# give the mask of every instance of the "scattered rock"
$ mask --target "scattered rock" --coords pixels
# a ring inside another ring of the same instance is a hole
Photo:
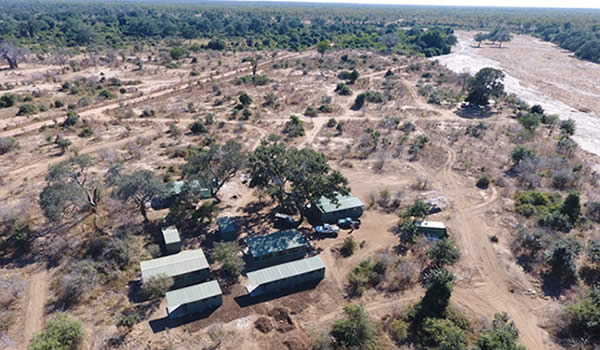
[[[262,332],[263,333],[268,333],[274,328],[272,322],[269,318],[265,317],[261,317],[256,320],[254,324],[255,328]]]

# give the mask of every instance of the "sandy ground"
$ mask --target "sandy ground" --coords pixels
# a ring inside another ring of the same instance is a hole
[[[547,112],[558,114],[561,119],[573,118],[577,123],[577,130],[574,138],[583,149],[594,154],[600,154],[600,87],[600,65],[582,61],[551,43],[523,35],[514,35],[513,40],[501,48],[484,44],[479,49],[473,39],[474,32],[464,32],[460,31],[456,33],[459,41],[450,55],[435,58],[455,72],[468,72],[474,75],[480,68],[491,67],[502,69],[506,75],[505,82],[506,90],[517,95],[530,104],[540,104]]]

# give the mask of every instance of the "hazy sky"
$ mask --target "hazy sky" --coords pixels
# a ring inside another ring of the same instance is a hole
[[[514,7],[547,7],[576,8],[600,8],[600,0],[261,0],[264,1],[284,1],[307,2],[348,3],[374,4],[419,5],[434,5],[457,6],[491,6]]]

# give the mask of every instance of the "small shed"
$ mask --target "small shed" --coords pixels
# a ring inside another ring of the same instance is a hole
[[[168,315],[170,319],[174,319],[184,317],[193,314],[216,309],[222,305],[222,292],[217,281],[213,280],[211,281],[194,285],[189,287],[173,290],[166,293]]]
[[[173,288],[180,288],[207,280],[209,276],[209,265],[201,248],[194,250],[188,250],[179,252],[179,253],[141,262],[140,264],[142,277],[142,281],[146,281],[151,277],[165,274],[166,275],[173,278],[175,283]]]
[[[231,241],[236,239],[238,232],[237,226],[234,218],[227,216],[217,218],[217,222],[219,230],[218,233],[220,240],[227,241]]]
[[[254,267],[272,265],[303,258],[306,254],[309,246],[307,241],[301,233],[294,229],[292,229],[261,236],[257,236],[245,239],[245,243],[247,244],[251,262]]]
[[[417,232],[431,238],[441,239],[447,237],[447,230],[445,224],[441,222],[431,221],[415,221],[417,228]]]
[[[325,266],[319,256],[314,256],[309,258],[290,262],[254,271],[247,274],[249,282],[247,289],[252,296],[268,293],[276,293],[285,290],[295,288],[313,283],[317,283],[325,277]]]
[[[324,223],[336,223],[339,219],[348,217],[353,218],[359,218],[363,213],[364,203],[357,197],[350,194],[348,195],[337,195],[337,203],[325,197],[321,197],[315,205],[317,211],[321,221]]]
[[[172,254],[177,253],[181,251],[182,243],[177,228],[174,226],[170,226],[168,227],[164,227],[161,229],[163,237],[164,245],[165,250],[166,254]]]

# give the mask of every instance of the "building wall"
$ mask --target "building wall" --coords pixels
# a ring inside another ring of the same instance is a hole
[[[336,223],[339,219],[348,217],[353,218],[357,218],[363,215],[363,207],[356,207],[354,208],[349,208],[349,209],[326,213],[321,213],[321,218],[322,222],[327,223]]]
[[[447,233],[446,229],[434,228],[428,228],[418,227],[418,233],[422,234],[429,237],[442,238],[446,237]]]
[[[251,292],[251,295],[255,295],[272,293],[276,293],[284,290],[293,289],[303,285],[304,284],[313,283],[319,281],[323,279],[325,275],[325,268],[321,268],[323,269],[316,270],[309,273],[271,282],[270,283],[261,285]]]
[[[186,287],[206,281],[209,277],[210,272],[208,268],[196,271],[186,274],[174,277],[174,285],[171,289],[178,289]]]
[[[307,252],[307,246],[302,246],[290,250],[279,252],[268,255],[263,256],[256,258],[253,257],[251,263],[251,268],[255,269],[270,266],[281,264],[283,263],[301,259],[305,256]]]
[[[180,241],[178,242],[171,243],[169,244],[165,244],[165,250],[166,254],[174,254],[180,252],[182,247],[182,242]]]
[[[223,241],[232,241],[236,239],[238,234],[237,235],[237,230],[222,231],[220,230],[218,234],[219,235],[219,239]]]
[[[217,295],[217,296],[187,304],[182,305],[178,308],[169,314],[169,319],[174,319],[183,317],[194,314],[216,309],[222,305],[222,295]]]

